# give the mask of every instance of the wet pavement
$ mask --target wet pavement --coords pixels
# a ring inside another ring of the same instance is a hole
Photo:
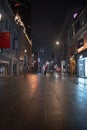
[[[70,75],[72,76],[68,75],[70,74],[64,73],[59,74],[62,75],[59,77],[62,77],[63,79],[63,77],[67,79],[67,80],[71,80],[70,81],[75,83],[76,84],[81,85],[81,83],[84,87],[85,86],[87,85],[87,78],[79,77],[74,76],[76,75]]]
[[[0,130],[87,130],[87,91],[86,78],[85,80],[81,78],[70,77],[64,74],[60,75],[59,73],[59,77],[55,78],[53,75],[47,74],[47,77],[42,74],[28,74],[26,75],[22,75],[18,77],[8,78],[10,77],[4,78],[0,78]]]

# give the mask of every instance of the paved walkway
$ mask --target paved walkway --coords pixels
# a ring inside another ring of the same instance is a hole
[[[74,83],[72,78],[66,76],[63,80],[63,75],[58,75],[62,77],[58,77],[56,81],[53,76],[53,75],[48,74],[45,76],[41,73],[42,74],[36,73],[38,74],[34,74],[20,75],[19,77],[7,78],[2,78],[2,80],[0,80],[0,130],[87,130],[87,90],[83,88],[79,87],[79,85]]]
[[[84,77],[80,78],[82,77],[77,77],[74,75],[71,76],[67,73],[58,73],[59,77],[62,79],[69,79],[70,81],[75,83],[76,84],[86,85],[85,86],[87,85],[87,78],[82,78]],[[0,74],[0,79],[5,78],[9,78],[9,76],[8,75],[4,76],[1,76]],[[13,79],[15,77],[14,75]]]

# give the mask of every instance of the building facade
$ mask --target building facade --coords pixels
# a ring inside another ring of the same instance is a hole
[[[2,0],[4,1],[0,1],[0,33],[5,32],[9,32],[10,34],[10,48],[0,48],[0,76],[6,76],[6,75],[10,76],[19,75],[21,69],[22,71],[24,66],[25,49],[26,47],[27,49],[26,57],[28,57],[26,61],[26,64],[31,62],[31,57],[32,43],[31,41],[24,30],[23,26],[19,23],[18,25],[14,19],[14,17],[15,17],[7,0]],[[1,42],[0,40],[0,43],[1,44],[4,44],[2,43]]]
[[[66,63],[66,66],[65,66],[68,73],[72,74],[71,75],[75,74],[80,77],[87,77],[87,68],[86,70],[87,66],[87,12],[86,14],[87,10],[87,5],[86,3],[77,8],[71,11],[67,17],[64,24],[61,32],[60,39],[62,39],[62,42],[63,46],[66,45],[66,47],[64,47],[65,55],[64,59]]]
[[[76,39],[76,58],[77,72],[77,76],[82,77],[87,77],[87,3],[82,9],[80,13],[79,13],[77,18],[74,23],[75,25],[75,34],[74,39]]]

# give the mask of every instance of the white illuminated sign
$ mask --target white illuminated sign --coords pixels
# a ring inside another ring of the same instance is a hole
[[[80,55],[79,59],[80,57],[80,59],[83,58],[83,55]]]

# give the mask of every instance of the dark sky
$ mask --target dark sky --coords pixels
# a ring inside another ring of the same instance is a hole
[[[63,25],[65,19],[70,10],[73,9],[82,4],[85,0],[52,0],[18,0],[8,0],[10,3],[15,14],[17,10],[14,5],[16,4],[14,3],[20,2],[19,13],[23,21],[26,26],[27,31],[30,36],[30,29],[31,31],[32,29],[30,38],[32,39],[33,50],[40,51],[40,48],[44,48],[45,52],[44,50],[43,56],[45,57],[45,60],[51,57],[52,53],[54,50],[55,44],[58,39],[59,34]],[[30,5],[30,1],[31,1],[31,7]],[[27,28],[30,26],[31,26],[31,28]],[[30,15],[31,13],[31,17]]]
[[[47,56],[49,57],[51,53],[54,46],[54,45],[58,39],[58,36],[62,27],[63,24],[66,16],[70,9],[75,8],[80,5],[85,1],[83,0],[59,0],[61,1],[57,0],[32,0],[32,9],[31,11],[32,15],[31,13],[32,19],[32,41],[34,50],[39,50],[40,48],[44,48],[45,50],[45,54],[49,55]]]
[[[14,12],[14,15],[17,11],[17,8],[15,8],[15,5],[18,1],[20,4],[19,11],[19,15],[20,15],[26,27],[27,32],[32,40],[33,50],[40,51],[40,48],[44,48],[44,51],[45,49],[43,56],[44,54],[45,59],[51,57],[52,53],[54,50],[55,44],[58,39],[59,35],[65,19],[70,10],[75,8],[80,5],[84,3],[85,0],[52,0],[8,0],[10,3]],[[31,5],[30,6],[30,1],[31,1]],[[31,31],[31,36],[30,33],[30,29]],[[27,27],[32,26],[29,28]]]

